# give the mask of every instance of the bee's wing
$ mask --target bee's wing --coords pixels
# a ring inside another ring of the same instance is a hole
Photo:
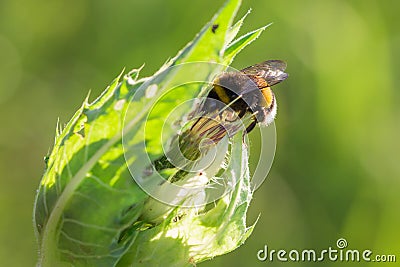
[[[262,71],[266,71],[270,70],[274,71],[279,70],[283,72],[284,72],[287,66],[286,62],[285,62],[281,60],[268,60],[261,63],[250,66],[243,69],[240,71],[246,74],[252,75],[256,75]]]
[[[269,66],[272,70],[279,70],[283,72],[284,72],[287,66],[286,62],[285,62],[281,60],[269,60],[262,63],[262,64],[264,63]]]
[[[279,60],[269,60],[246,68],[240,71],[244,74],[247,75],[258,76],[264,78],[267,82],[269,86],[272,86],[284,80],[289,76],[284,72],[287,66],[286,62]]]

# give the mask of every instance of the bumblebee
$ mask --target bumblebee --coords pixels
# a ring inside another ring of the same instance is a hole
[[[249,123],[245,129],[246,133],[251,132],[257,124],[266,125],[270,124],[276,116],[277,106],[274,94],[270,88],[288,78],[288,74],[284,72],[286,68],[286,63],[279,60],[270,60],[257,64],[235,72],[224,72],[215,78],[205,101],[199,106],[188,116],[189,121],[195,121],[189,128],[178,135],[173,141],[177,143],[183,157],[195,162],[202,154],[217,143],[227,135],[231,137],[239,131],[243,126],[241,118],[245,124]],[[175,167],[164,154],[163,156],[153,162],[156,171]],[[171,181],[178,181],[187,171],[181,170],[172,177],[167,179]]]
[[[276,99],[271,87],[281,82],[287,78],[288,74],[284,72],[287,66],[285,62],[280,60],[270,60],[245,68],[238,72],[225,72],[216,77],[213,83],[212,89],[208,95],[208,99],[212,99],[213,101],[207,101],[203,108],[203,113],[209,113],[217,109],[216,104],[212,104],[215,100],[219,101],[226,105],[235,112],[237,117],[241,119],[246,115],[250,115],[251,119],[250,123],[246,128],[247,133],[251,132],[257,124],[266,125],[270,124],[274,119],[276,115],[277,107]]]

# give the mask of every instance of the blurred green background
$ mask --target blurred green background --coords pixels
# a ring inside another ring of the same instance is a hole
[[[349,249],[370,249],[376,254],[395,254],[400,262],[400,140],[400,48],[400,36],[399,1],[347,1],[343,0],[329,1],[296,0],[268,1],[244,0],[239,16],[244,14],[250,6],[253,10],[241,32],[244,32],[274,22],[257,41],[240,53],[232,65],[238,69],[268,59],[282,59],[287,61],[290,78],[275,89],[280,109],[276,122],[278,137],[276,157],[268,179],[256,193],[249,213],[249,223],[253,223],[261,212],[260,218],[253,234],[243,246],[234,252],[199,266],[315,266],[319,264],[301,263],[258,262],[256,253],[266,245],[272,249],[320,249],[334,247],[338,238],[346,238]],[[213,15],[225,1],[167,1],[39,0],[35,1],[1,0],[0,5],[0,169],[2,174],[0,188],[0,266],[35,266],[37,250],[31,219],[35,192],[44,168],[43,158],[53,144],[57,117],[63,123],[67,122],[91,89],[91,99],[95,98],[124,67],[131,69],[147,63],[141,75],[150,75],[187,43]],[[324,261],[323,266],[342,266],[347,263]],[[392,265],[371,263],[367,266]],[[251,144],[257,147],[257,139]]]

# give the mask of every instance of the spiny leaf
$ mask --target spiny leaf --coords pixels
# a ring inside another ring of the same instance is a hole
[[[244,35],[231,42],[226,49],[225,54],[226,64],[230,64],[234,58],[236,54],[237,54],[248,45],[258,38],[265,29],[271,25],[272,24],[267,25]]]
[[[140,68],[124,76],[122,72],[91,105],[86,101],[61,131],[57,130],[55,145],[47,160],[47,166],[38,190],[35,202],[34,223],[40,250],[39,265],[46,266],[132,266],[140,262],[153,266],[184,266],[192,262],[198,262],[231,251],[243,242],[248,230],[245,225],[245,215],[251,196],[248,184],[247,155],[239,137],[232,142],[232,160],[226,171],[238,184],[235,190],[216,203],[215,207],[200,215],[192,211],[181,221],[173,223],[171,217],[179,212],[179,207],[160,225],[151,225],[142,219],[149,197],[132,178],[128,165],[140,174],[146,169],[145,159],[160,157],[163,153],[162,148],[177,132],[172,126],[164,127],[165,139],[160,140],[159,136],[166,115],[177,105],[207,92],[204,85],[194,84],[179,87],[171,93],[167,93],[169,88],[180,84],[189,77],[193,80],[208,81],[226,66],[214,65],[210,69],[181,68],[179,64],[199,61],[221,63],[232,62],[233,56],[261,34],[262,28],[232,42],[244,18],[231,28],[232,21],[242,1],[230,0],[218,13],[182,51],[159,70],[154,76],[138,79]],[[176,121],[187,115],[192,107],[180,109]],[[199,247],[200,239],[211,241]],[[212,31],[212,25],[219,25],[216,29]],[[224,223],[220,225],[221,217]]]
[[[225,46],[227,47],[234,39],[237,35],[247,16],[251,13],[251,9],[249,9],[245,15],[230,28],[227,32],[226,41]]]

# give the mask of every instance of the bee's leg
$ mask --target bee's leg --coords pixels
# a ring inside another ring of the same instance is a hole
[[[257,124],[257,122],[256,118],[252,118],[254,119],[249,126],[245,129],[245,133],[248,134],[254,129]]]
[[[242,137],[242,143],[245,144],[245,139],[246,135],[250,133],[255,127],[257,125],[257,121],[255,117],[253,117],[253,120],[247,128],[246,128]]]
[[[237,113],[235,115],[234,114],[232,119],[226,118],[226,121],[230,122],[234,122],[239,119],[243,118],[247,111],[247,109],[243,109],[241,110]]]
[[[246,114],[247,110],[248,109],[241,109],[238,114],[237,116],[240,118],[241,118]]]

